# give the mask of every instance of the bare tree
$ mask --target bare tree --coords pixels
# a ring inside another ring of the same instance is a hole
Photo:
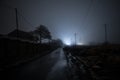
[[[52,39],[50,31],[48,30],[46,26],[42,25],[38,26],[34,32],[39,36],[39,40],[41,44],[42,43],[42,39],[49,39],[50,41],[51,37]]]

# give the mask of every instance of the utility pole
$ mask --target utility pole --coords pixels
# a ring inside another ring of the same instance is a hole
[[[72,37],[71,39],[71,43],[73,44]]]
[[[18,30],[19,25],[18,24],[18,12],[16,7],[15,9],[16,21],[16,27],[17,33],[16,33],[17,35],[17,39],[18,40],[18,39],[19,35]],[[19,45],[18,41],[17,40],[17,44],[16,47],[16,51],[18,55],[19,53]]]
[[[74,34],[75,40],[75,47],[76,45],[76,33]]]
[[[107,24],[105,24],[104,28],[105,26],[105,43],[107,43]]]
[[[16,18],[16,24],[17,36],[17,40],[18,38],[18,26],[19,28],[18,19],[18,13],[17,8],[15,8],[15,12]]]

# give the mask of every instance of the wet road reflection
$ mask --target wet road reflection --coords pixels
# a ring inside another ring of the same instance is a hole
[[[3,76],[7,76],[5,77],[3,78],[7,80],[8,80],[12,79],[10,80],[64,80],[68,79],[66,77],[66,68],[67,66],[64,54],[61,48],[58,49],[47,55],[37,60],[24,65],[10,70],[3,72]],[[1,80],[3,80],[2,78]]]
[[[62,50],[60,50],[60,55],[57,62],[56,63],[52,68],[47,77],[47,80],[67,80],[67,76],[66,78],[67,75],[66,72],[67,64],[65,58],[65,56]]]

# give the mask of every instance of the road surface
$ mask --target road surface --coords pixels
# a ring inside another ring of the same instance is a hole
[[[2,72],[1,78],[0,80],[67,80],[67,74],[66,69],[67,71],[67,65],[63,51],[60,47],[59,49],[58,49],[47,55],[42,57],[43,58],[40,58],[35,61],[30,62],[26,64],[13,69],[12,69]]]

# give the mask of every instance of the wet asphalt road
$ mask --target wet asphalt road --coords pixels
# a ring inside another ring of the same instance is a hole
[[[0,79],[1,80],[67,80],[67,75],[66,68],[67,70],[67,65],[66,61],[65,56],[62,49],[60,48],[56,50],[51,53],[36,60],[23,65],[9,70],[2,72]]]

